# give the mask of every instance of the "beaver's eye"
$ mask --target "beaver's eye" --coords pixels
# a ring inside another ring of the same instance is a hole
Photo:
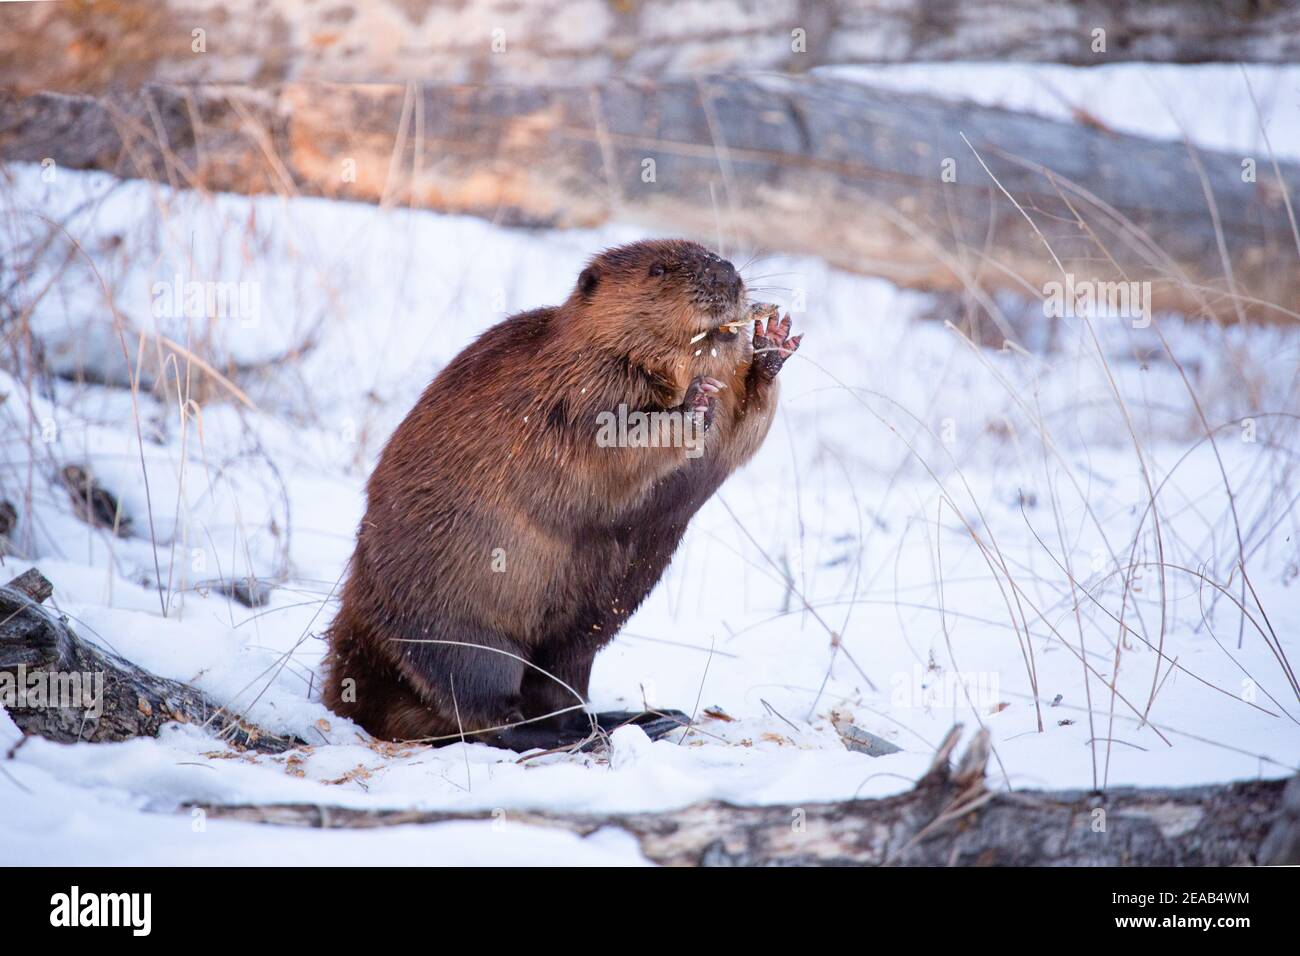
[[[650,276],[655,277],[663,276],[666,271],[664,265],[660,263],[656,263],[650,267],[649,274]]]

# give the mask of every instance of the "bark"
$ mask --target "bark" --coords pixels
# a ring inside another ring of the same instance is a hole
[[[713,802],[662,813],[577,814],[536,811],[449,812],[414,810],[374,810],[303,804],[203,806],[208,818],[288,826],[348,829],[485,820],[501,825],[558,828],[584,836],[609,827],[632,835],[649,861],[675,866],[853,865],[1162,866],[1222,866],[1300,863],[1300,778],[1174,789],[1117,789],[1098,794],[1074,791],[992,792],[983,786],[987,740],[979,736],[959,767],[951,771],[943,750],[930,773],[910,792],[889,798],[838,803],[745,807]]]
[[[1299,245],[1287,207],[1300,195],[1300,166],[1282,163],[1276,176],[1268,157],[1202,152],[1097,128],[813,78],[723,77],[653,85],[617,83],[586,89],[286,85],[275,89],[151,87],[142,95],[93,98],[50,95],[0,98],[0,157],[39,160],[219,191],[303,193],[480,215],[518,226],[590,227],[614,217],[738,247],[805,253],[912,288],[970,293],[992,312],[992,290],[1040,296],[1048,283],[1075,280],[1150,282],[1148,306],[1223,319],[1279,318],[1285,313],[1269,305],[1300,302],[1300,270],[1291,267]],[[1257,182],[1243,181],[1243,159],[1254,160]]]
[[[303,742],[273,735],[233,715],[192,686],[156,676],[119,657],[82,640],[69,626],[66,618],[41,606],[52,593],[52,584],[33,568],[0,588],[0,689],[9,684],[19,692],[46,678],[64,689],[57,703],[48,697],[20,707],[9,700],[0,701],[25,735],[37,735],[59,742],[105,742],[157,735],[163,724],[172,721],[205,725],[235,748],[278,754]]]
[[[93,0],[75,3],[0,4],[0,86],[88,91],[145,81],[252,83],[295,81],[550,84],[591,83],[618,77],[663,77],[742,70],[802,71],[833,64],[968,60],[1028,60],[1090,65],[1131,60],[1292,63],[1300,58],[1300,14],[1296,0],[1148,0],[1142,3],[1107,0],[669,0],[652,4],[598,0],[374,0],[321,3],[266,3],[259,0]]]

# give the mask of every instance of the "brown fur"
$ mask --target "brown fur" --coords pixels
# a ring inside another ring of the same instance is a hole
[[[563,305],[517,314],[485,332],[437,376],[390,439],[368,484],[368,504],[330,638],[324,703],[384,739],[444,737],[537,716],[580,703],[573,693],[510,655],[526,659],[559,678],[585,699],[593,657],[616,633],[661,577],[691,517],[730,473],[753,455],[768,431],[777,399],[776,380],[752,373],[751,333],[714,333],[694,344],[691,337],[744,313],[743,287],[731,266],[692,242],[655,240],[609,250],[593,260]],[[678,410],[701,375],[723,381],[700,458],[679,447],[598,447],[596,415],[605,410]],[[493,571],[494,555],[504,555],[505,571]],[[344,692],[348,678],[355,682],[355,700]]]

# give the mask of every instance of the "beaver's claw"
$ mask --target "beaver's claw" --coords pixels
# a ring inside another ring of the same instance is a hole
[[[772,309],[767,312],[766,326],[761,318],[755,320],[753,344],[754,354],[752,367],[755,373],[763,379],[769,381],[775,378],[788,358],[797,350],[802,339],[802,334],[790,337],[791,321],[789,314],[777,321],[778,310]]]
[[[715,410],[718,393],[726,388],[726,384],[715,378],[702,376],[693,380],[688,387],[681,406],[685,412],[694,416],[698,426],[706,430],[711,426]]]

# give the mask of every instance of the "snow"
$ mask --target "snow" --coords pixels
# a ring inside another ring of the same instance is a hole
[[[591,690],[598,710],[662,706],[711,712],[692,733],[650,742],[637,727],[619,730],[608,753],[527,758],[475,744],[433,748],[377,744],[318,703],[321,636],[363,507],[363,483],[383,442],[429,379],[479,332],[512,311],[560,301],[590,253],[642,234],[626,226],[556,233],[507,230],[479,220],[305,198],[200,196],[110,177],[14,165],[0,207],[1,283],[34,300],[30,319],[64,378],[32,384],[0,372],[0,489],[21,511],[4,577],[38,565],[79,633],[162,675],[191,682],[272,730],[300,735],[311,747],[289,755],[234,754],[194,727],[170,727],[156,740],[64,746],[32,737],[0,765],[0,863],[644,863],[634,842],[615,831],[581,837],[512,822],[517,809],[596,812],[667,810],[710,799],[761,805],[881,796],[911,787],[952,723],[988,727],[994,742],[993,784],[1006,787],[1169,786],[1294,773],[1300,764],[1299,708],[1267,637],[1294,659],[1300,625],[1296,459],[1300,337],[1288,327],[1227,330],[1155,316],[1216,438],[1209,444],[1188,387],[1154,332],[1108,316],[1062,319],[1061,349],[1049,356],[975,348],[926,314],[930,299],[802,257],[761,257],[743,271],[771,299],[808,299],[794,321],[808,336],[783,373],[782,409],[762,452],[699,513],[665,579],[596,663]],[[1236,90],[1218,68],[1117,67],[1086,72],[965,67],[861,72],[1051,113],[1049,86],[1098,94],[1088,108],[1120,129],[1151,119],[1155,135],[1178,135],[1128,71],[1149,72],[1157,89],[1196,90],[1191,134],[1205,146],[1256,148]],[[194,819],[184,804],[280,802],[492,812],[492,821],[325,833]],[[116,538],[80,522],[52,475],[65,463],[88,463],[133,519],[133,536]],[[177,276],[256,289],[256,315],[155,314],[155,284]],[[1298,156],[1294,71],[1251,72],[1277,153]],[[84,251],[60,272],[66,243],[20,275],[21,254],[49,228],[36,214],[65,223]],[[834,708],[902,750],[877,758],[845,750],[830,720]],[[251,573],[276,584],[269,606],[250,611],[218,595],[213,582]],[[246,403],[218,384],[183,400],[186,352],[235,374]],[[1243,620],[1236,526],[1220,468],[1230,484],[1252,588]],[[19,731],[0,710],[0,754],[17,744]],[[121,385],[139,360],[145,384],[136,403]],[[1158,489],[1159,542],[1150,514],[1148,482]],[[1167,568],[1162,635],[1158,545]],[[183,376],[160,375],[160,355]]]

